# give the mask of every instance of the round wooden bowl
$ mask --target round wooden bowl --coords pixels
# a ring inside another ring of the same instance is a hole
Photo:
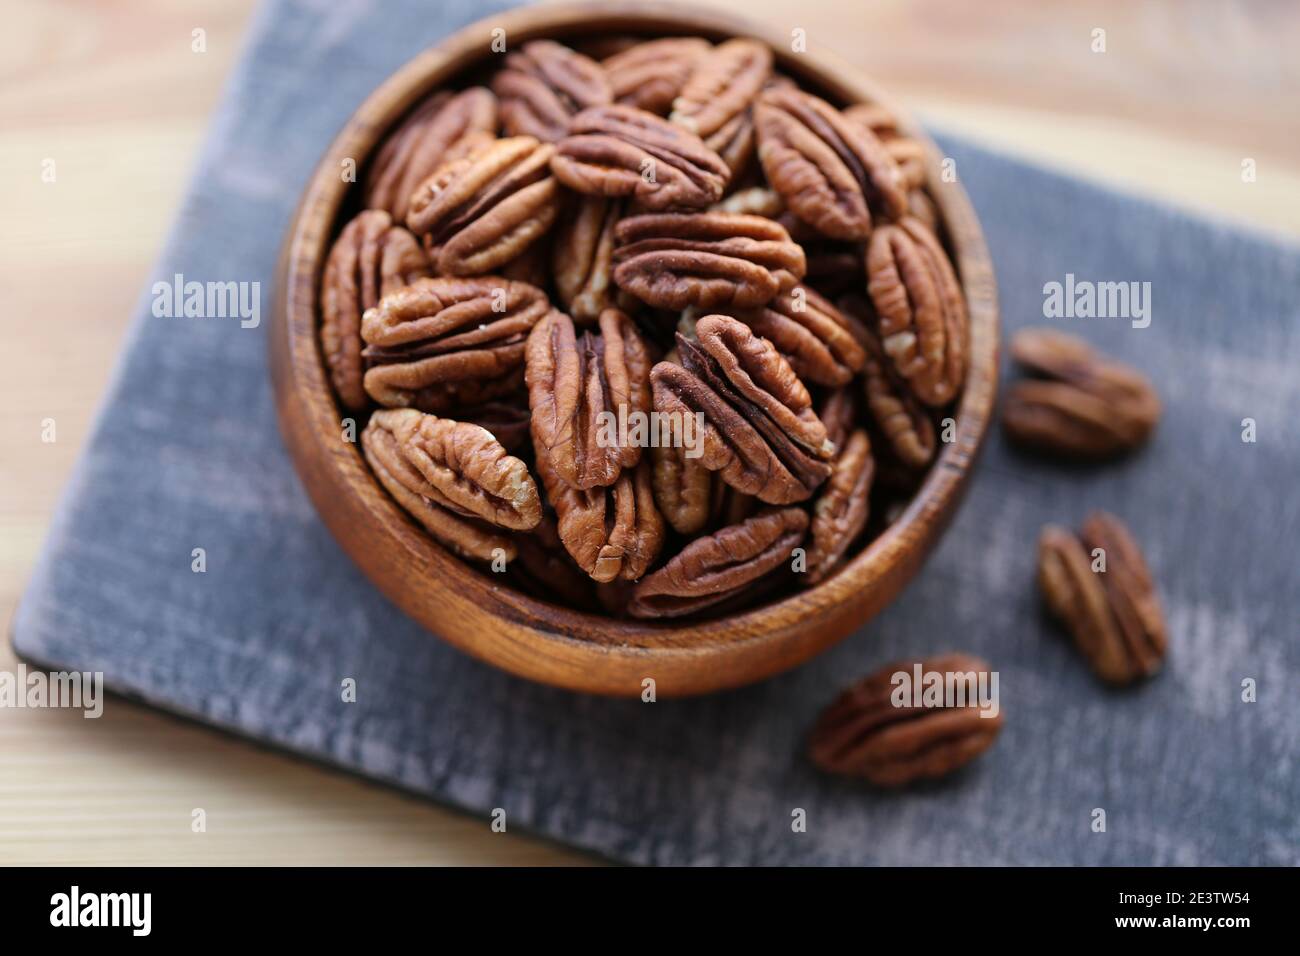
[[[416,57],[372,94],[343,128],[320,163],[301,200],[283,246],[269,349],[278,414],[284,438],[305,487],[331,532],[378,587],[417,622],[461,649],[522,677],[576,690],[623,696],[641,695],[645,678],[652,678],[660,696],[700,694],[758,681],[799,664],[846,636],[884,608],[917,572],[957,507],[989,422],[996,393],[998,322],[994,273],[979,224],[963,189],[954,182],[931,187],[967,298],[971,325],[969,370],[956,415],[956,441],[945,445],[904,514],[831,578],[814,587],[762,607],[712,620],[664,625],[594,616],[533,599],[452,556],[415,524],[375,481],[355,442],[346,441],[317,338],[319,278],[350,187],[339,174],[352,159],[360,171],[385,134],[425,95],[489,63],[492,30],[503,27],[511,49],[538,37],[573,42],[604,35],[698,35],[716,41],[735,36],[756,36],[773,46],[777,68],[839,105],[865,100],[893,106],[868,78],[838,58],[822,52],[791,54],[788,36],[706,10],[640,3],[583,3],[518,9],[471,25]],[[939,153],[918,126],[900,113],[905,132],[927,143],[935,169]]]

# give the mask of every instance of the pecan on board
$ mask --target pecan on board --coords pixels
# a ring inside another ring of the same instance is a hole
[[[1023,379],[1011,385],[1003,405],[1002,422],[1007,435],[1020,445],[1079,459],[1105,459],[1131,450],[1146,442],[1162,414],[1160,402],[1149,380],[1137,370],[1099,354],[1081,338],[1046,329],[1024,329],[1012,339],[1011,354],[1014,360],[1042,378]]]
[[[857,429],[848,438],[837,454],[830,477],[822,487],[813,505],[809,544],[806,555],[806,569],[801,579],[803,584],[810,586],[823,580],[840,566],[848,549],[863,531],[869,516],[869,499],[874,473],[874,461],[867,430]]]
[[[808,499],[830,473],[834,449],[826,437],[825,427],[813,410],[807,389],[771,343],[754,335],[746,325],[728,317],[715,315],[700,319],[696,325],[698,343],[677,335],[682,367],[661,361],[651,372],[655,409],[680,419],[702,413],[704,423],[703,450],[699,463],[720,474],[725,483],[768,504],[788,504]]]
[[[530,136],[545,142],[556,142],[567,133],[570,119],[585,108],[612,102],[612,91],[604,70],[596,61],[559,43],[545,39],[531,41],[506,56],[504,68],[495,75],[491,87],[499,99],[502,124],[509,136]]]
[[[423,240],[436,274],[442,275],[484,275],[513,260],[552,226],[558,211],[558,187],[548,167],[554,148],[526,135],[488,142],[468,155],[446,163],[418,185],[410,200],[406,225]]]
[[[863,778],[880,787],[900,787],[917,781],[947,776],[988,749],[999,734],[1003,719],[1000,710],[992,716],[983,716],[975,691],[980,675],[989,673],[989,665],[977,658],[955,653],[924,660],[892,663],[852,685],[821,713],[808,739],[808,754],[815,767],[832,774]],[[902,673],[912,676],[918,663],[923,674],[953,675],[965,689],[963,706],[956,706],[957,700],[943,702],[945,706],[917,705],[913,696],[900,693],[905,685],[895,684],[894,675]]]
[[[379,210],[365,210],[345,226],[331,248],[323,274],[321,293],[321,344],[335,388],[343,405],[351,411],[362,411],[368,403],[363,381],[361,325],[363,312],[377,304],[382,296],[429,274],[429,263],[417,241],[405,228],[393,225],[389,213]]]
[[[379,404],[388,407],[411,407],[437,414],[486,403],[522,390],[525,342],[531,329],[551,308],[544,292],[532,286],[487,275],[473,278],[440,277],[421,279],[388,295],[362,317],[362,337],[368,345],[362,355],[369,365],[364,381],[366,392]]]
[[[1154,582],[1140,549],[1124,525],[1112,515],[1095,511],[1085,522],[1078,537],[1060,526],[1047,525],[1040,534],[1038,575],[1039,585],[1049,608],[1065,625],[1094,672],[1110,684],[1125,685],[1154,674],[1160,667],[1167,648],[1167,632]]]
[[[754,107],[760,161],[768,180],[794,214],[828,237],[843,240],[865,240],[873,231],[873,215],[896,219],[906,213],[907,199],[898,168],[882,144],[869,129],[851,121],[825,101],[797,89],[777,87],[763,92]]]
[[[376,411],[361,434],[363,454],[375,475],[392,498],[439,542],[464,557],[486,561],[498,558],[513,559],[517,552],[510,535],[479,517],[460,514],[444,505],[448,500],[408,458],[405,442],[419,426],[420,413],[408,409]]]
[[[559,141],[550,166],[556,178],[567,187],[586,196],[630,197],[645,210],[700,209],[720,199],[731,174],[722,159],[695,135],[651,113],[633,107],[615,104],[590,108],[572,118],[568,135]]]
[[[860,341],[865,332],[855,318],[841,312],[836,306],[806,285],[799,285],[759,309],[735,312],[735,316],[753,329],[755,333],[769,340],[787,360],[802,381],[815,385],[838,386],[848,383],[861,368],[866,356]]]
[[[627,610],[633,617],[654,619],[685,616],[732,598],[792,559],[792,552],[803,540],[808,524],[808,514],[797,507],[766,511],[739,524],[726,527],[710,535],[693,540],[677,555],[637,584]]]
[[[526,369],[533,441],[538,456],[546,456],[556,476],[581,490],[614,484],[623,469],[634,467],[640,459],[644,442],[632,441],[638,417],[647,417],[652,405],[648,374],[652,363],[643,339],[626,313],[610,308],[600,314],[598,335],[589,330],[577,335],[571,318],[554,310],[537,324],[527,340]],[[649,426],[641,422],[642,432]]]
[[[613,485],[583,490],[571,485],[556,474],[544,449],[539,449],[536,463],[548,500],[556,513],[559,536],[566,550],[580,568],[596,581],[604,583],[618,579],[634,581],[642,577],[659,553],[664,541],[664,522],[654,503],[649,460],[645,459],[635,467],[622,470]]]
[[[409,200],[417,185],[444,163],[464,155],[476,147],[494,138],[497,124],[497,100],[490,91],[482,87],[473,87],[454,94],[446,90],[437,93],[415,112],[383,143],[371,166],[365,182],[365,203],[368,208],[388,210],[398,223],[405,220]]]
[[[696,37],[672,37],[637,43],[601,61],[615,101],[660,115],[667,113],[698,62],[711,48],[709,41]]]
[[[714,212],[690,214],[644,214],[623,219],[615,229],[614,280],[619,287],[641,301],[660,309],[681,310],[691,305],[705,310],[724,307],[751,308],[761,306],[798,283],[806,268],[803,252],[779,223],[761,217]]]
[[[968,331],[965,298],[947,254],[932,233],[918,221],[908,216],[896,224],[882,225],[872,233],[865,258],[868,277],[868,292],[879,318],[878,330],[884,350],[918,399],[931,407],[946,404],[957,394],[964,380]]]

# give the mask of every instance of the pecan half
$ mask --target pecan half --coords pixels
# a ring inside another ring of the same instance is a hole
[[[779,296],[761,309],[737,312],[736,317],[747,324],[759,335],[769,340],[787,360],[801,380],[818,385],[837,386],[848,383],[863,364],[865,356],[860,340],[865,333],[858,323],[812,289],[801,285]]]
[[[462,556],[487,562],[501,556],[510,561],[518,553],[510,537],[479,518],[458,514],[443,505],[449,500],[413,464],[407,454],[407,440],[419,424],[419,413],[408,410],[389,411],[381,410],[372,416],[361,436],[363,454],[379,481],[398,504],[425,527],[435,539]]]
[[[791,560],[793,551],[803,540],[808,524],[808,515],[797,507],[769,511],[691,542],[662,567],[642,580],[634,589],[627,613],[639,618],[670,618],[691,614],[732,597]]]
[[[603,310],[614,305],[615,288],[612,277],[612,264],[615,228],[622,214],[622,205],[620,201],[596,197],[580,196],[573,202],[557,228],[554,238],[552,265],[556,290],[561,303],[576,322],[587,324],[595,322]]]
[[[364,196],[367,207],[388,210],[397,222],[405,221],[410,197],[418,184],[445,162],[466,154],[472,149],[495,137],[497,122],[497,100],[490,91],[482,87],[474,87],[455,94],[445,91],[437,93],[407,119],[384,143],[374,160],[367,177]]]
[[[845,313],[857,317],[859,321],[857,328],[862,332],[858,340],[864,348],[865,356],[861,371],[867,409],[893,452],[902,463],[911,468],[922,468],[932,460],[937,446],[934,425],[928,412],[916,399],[906,382],[894,370],[873,327],[876,323],[870,303],[861,296],[843,296],[838,302]]]
[[[874,104],[854,104],[843,111],[844,117],[869,129],[882,144],[898,166],[903,189],[910,191],[918,188],[924,184],[926,177],[925,171],[927,159],[925,148],[921,142],[903,134],[899,129],[897,117],[885,107]]]
[[[596,581],[639,580],[658,555],[664,540],[663,520],[654,503],[649,461],[645,460],[636,467],[622,470],[611,486],[580,489],[563,480],[555,473],[549,455],[539,450],[536,465],[548,498],[557,515],[559,536],[565,548],[580,568]]]
[[[625,105],[606,105],[585,110],[572,118],[568,135],[558,142],[551,166],[556,178],[567,187],[584,194],[634,198],[645,210],[658,211],[670,208],[701,208],[721,199],[730,174],[727,164],[695,135],[651,113]]]
[[[429,415],[410,409],[394,409],[377,411],[374,416],[397,437],[404,456],[439,494],[434,500],[444,507],[463,515],[481,518],[494,526],[516,530],[529,530],[537,525],[541,517],[541,504],[536,486],[523,461],[510,455],[491,433],[477,425]]]
[[[614,278],[619,287],[642,301],[659,308],[677,310],[692,306],[707,309],[724,307],[751,308],[763,305],[798,283],[806,268],[803,252],[781,225],[761,217],[712,212],[689,215],[669,214],[639,215],[623,219],[615,229]]]
[[[666,114],[699,61],[711,48],[709,41],[696,37],[672,37],[638,43],[601,61],[615,101],[661,115]]]
[[[530,329],[551,309],[544,292],[531,285],[485,276],[470,278],[441,277],[421,279],[384,297],[362,320],[362,337],[368,344],[362,355],[371,366],[364,376],[365,390],[377,403],[389,407],[412,407],[435,413],[478,404],[508,395],[522,387],[525,344]]]
[[[897,166],[871,130],[849,120],[823,100],[794,88],[773,88],[765,91],[754,106],[759,158],[769,181],[793,213],[828,237],[845,240],[865,239],[872,233],[873,213],[895,219],[906,213],[907,201]]]
[[[864,530],[869,514],[869,498],[874,472],[874,461],[867,432],[860,428],[851,434],[836,459],[830,476],[813,506],[810,541],[806,556],[806,570],[801,582],[808,586],[818,583],[839,567],[849,547]]]
[[[643,444],[632,441],[635,415],[646,415],[652,407],[649,384],[650,356],[631,319],[617,309],[607,309],[599,318],[600,335],[588,331],[576,336],[571,318],[554,310],[534,328],[527,342],[526,371],[534,446],[539,456],[546,455],[558,478],[583,490],[613,484],[623,468],[632,468],[640,460]],[[627,423],[628,435],[619,435],[620,423]]]
[[[778,219],[785,211],[785,206],[778,193],[765,186],[752,186],[735,192],[711,206],[709,211],[758,216],[771,219]]]
[[[931,406],[944,405],[956,395],[964,379],[968,330],[966,308],[963,293],[947,254],[932,233],[911,217],[880,227],[873,232],[866,255],[868,291],[879,318],[879,331],[884,351],[921,401]]]
[[[525,397],[524,402],[500,401],[488,401],[478,405],[462,408],[457,412],[461,420],[478,425],[491,433],[507,451],[515,452],[530,446],[530,416]]]
[[[1040,534],[1038,580],[1049,609],[1064,623],[1095,673],[1110,684],[1124,685],[1152,675],[1159,669],[1167,648],[1167,635],[1155,584],[1138,545],[1121,522],[1105,512],[1094,512],[1085,522],[1079,538],[1066,529],[1049,524]]]
[[[1080,338],[1046,329],[1024,329],[1014,336],[1011,347],[1012,359],[1045,378],[1019,381],[1012,385],[1003,404],[1002,421],[1007,435],[1019,444],[1074,458],[1101,459],[1128,452],[1146,442],[1159,420],[1162,406],[1149,380],[1137,370],[1099,354]]]
[[[343,405],[351,411],[362,411],[368,403],[363,383],[361,324],[364,311],[376,305],[383,295],[429,274],[429,264],[417,241],[407,230],[393,224],[389,213],[378,210],[365,210],[348,223],[333,244],[324,269],[321,291],[322,324],[321,343],[335,388]]]
[[[701,58],[673,104],[670,120],[688,129],[706,141],[747,112],[771,75],[772,57],[770,49],[761,42],[742,38],[727,41],[716,46]]]
[[[678,334],[678,347],[684,368],[662,361],[651,372],[655,410],[679,416],[702,414],[704,418],[703,453],[699,460],[706,468],[718,472],[727,484],[772,505],[806,500],[831,472],[828,460],[834,452],[822,423],[812,409],[809,393],[785,360],[768,341],[754,335],[744,324],[725,316],[707,316],[697,323],[698,344]]]
[[[500,110],[502,124],[510,136],[532,136],[544,142],[556,142],[566,134],[571,117],[590,106],[610,103],[612,99],[611,87],[603,69],[596,61],[561,44],[548,40],[536,40],[525,43],[519,50],[508,54],[503,69],[493,77],[492,88],[501,101]]]
[[[441,275],[484,275],[518,257],[527,247],[550,228],[558,212],[558,187],[548,168],[554,148],[527,136],[493,141],[468,155],[444,164],[418,186],[411,198],[406,224],[423,239],[436,272]]]
[[[1002,715],[983,717],[974,693],[979,675],[990,670],[983,660],[962,654],[949,654],[920,661],[903,661],[890,664],[846,689],[820,716],[811,733],[808,744],[809,757],[816,766],[831,774],[863,778],[881,787],[898,787],[920,780],[947,776],[989,748],[1002,727]],[[904,673],[911,677],[918,663],[923,674],[953,675],[966,690],[965,706],[917,707],[909,694],[901,706],[895,706],[895,697],[903,688],[892,681],[895,674]]]

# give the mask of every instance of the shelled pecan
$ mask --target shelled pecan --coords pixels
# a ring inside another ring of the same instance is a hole
[[[770,183],[793,213],[828,237],[844,240],[865,240],[872,232],[873,214],[896,219],[904,214],[908,205],[897,166],[871,130],[848,120],[827,102],[795,88],[781,87],[766,90],[753,106],[761,163]]]
[[[480,426],[490,432],[507,451],[515,452],[530,446],[530,417],[525,394],[520,401],[501,400],[489,401],[473,406],[467,406],[458,411],[461,420]]]
[[[420,424],[420,413],[409,410],[379,410],[372,416],[361,436],[363,454],[381,484],[397,503],[428,530],[433,537],[462,556],[487,562],[499,557],[511,560],[518,553],[510,536],[478,516],[458,513],[448,506],[452,501],[414,465],[408,454],[409,440]]]
[[[1010,387],[1003,405],[1002,422],[1007,435],[1019,444],[1075,458],[1104,459],[1132,450],[1147,441],[1161,414],[1161,404],[1149,380],[1137,370],[1099,354],[1080,338],[1047,329],[1025,329],[1014,335],[1010,351],[1014,360],[1042,378],[1018,381]]]
[[[622,469],[634,467],[641,458],[642,445],[624,441],[615,429],[652,409],[649,376],[651,361],[646,346],[629,317],[616,309],[606,309],[599,318],[599,335],[586,330],[577,336],[571,318],[554,310],[536,325],[527,342],[526,371],[534,446],[539,456],[545,455],[558,478],[581,489],[614,484]]]
[[[666,114],[699,61],[711,48],[709,41],[696,37],[672,37],[637,43],[603,60],[601,64],[608,79],[615,102],[632,106],[660,115]]]
[[[376,305],[382,296],[429,274],[429,264],[417,241],[406,229],[394,225],[388,212],[371,209],[359,214],[345,226],[331,248],[324,271],[321,290],[321,343],[335,388],[343,405],[350,411],[362,411],[368,403],[363,383],[361,324],[364,311]]]
[[[635,586],[627,612],[637,618],[671,618],[693,613],[734,596],[792,559],[792,551],[802,542],[808,526],[808,514],[797,507],[769,511],[691,542],[678,554]]]
[[[500,100],[501,122],[509,136],[532,136],[544,142],[556,142],[567,133],[570,119],[583,109],[612,102],[613,94],[605,72],[596,61],[561,44],[548,40],[532,40],[506,56],[504,67],[492,80],[492,89]]]
[[[492,141],[467,155],[442,165],[418,186],[410,199],[407,226],[423,240],[437,275],[484,275],[513,260],[552,226],[558,211],[557,185],[548,168],[554,147],[527,136]]]
[[[622,201],[582,195],[571,202],[556,229],[552,254],[552,267],[556,290],[561,304],[576,322],[584,324],[594,323],[602,311],[614,305],[617,290],[613,283],[612,266],[615,227],[622,215]]]
[[[503,397],[522,388],[525,344],[530,329],[552,309],[544,292],[531,285],[483,275],[471,278],[442,277],[421,279],[384,297],[362,319],[362,337],[368,345],[362,355],[370,366],[364,377],[365,390],[377,403],[387,407],[411,407],[434,413],[472,406]]]
[[[546,600],[561,599],[562,603],[581,609],[592,610],[598,602],[593,579],[578,567],[565,549],[553,514],[543,513],[541,520],[532,531],[514,536],[518,554],[508,567],[512,578],[533,596]]]
[[[583,490],[569,484],[555,473],[551,460],[544,450],[539,450],[536,467],[557,518],[559,536],[565,548],[580,568],[596,581],[607,582],[619,579],[632,581],[640,579],[658,555],[664,540],[664,523],[654,503],[649,460],[645,460],[635,467],[622,470],[613,485]]]
[[[871,236],[866,257],[869,293],[879,318],[879,332],[883,347],[900,375],[907,380],[918,399],[931,406],[947,404],[959,390],[965,374],[967,331],[967,317],[963,292],[946,253],[933,234],[917,220],[909,218],[877,228]]]
[[[1096,511],[1087,518],[1079,536],[1053,524],[1044,527],[1039,540],[1039,584],[1049,609],[1064,623],[1095,673],[1109,683],[1123,685],[1153,675],[1160,667],[1167,648],[1167,635],[1155,584],[1140,549],[1126,527],[1113,515]]]
[[[551,166],[556,178],[567,187],[582,194],[612,197],[632,197],[644,210],[702,208],[720,199],[731,173],[722,158],[694,134],[651,113],[629,106],[615,104],[586,109],[571,119],[568,134],[558,142]]]
[[[863,531],[869,516],[869,498],[874,472],[874,462],[869,438],[865,429],[857,429],[848,438],[836,457],[830,477],[822,488],[813,506],[809,546],[806,553],[807,565],[801,583],[810,586],[824,580],[841,564],[848,549]]]
[[[677,335],[682,367],[661,361],[651,372],[655,409],[679,416],[703,414],[704,428],[701,463],[736,489],[773,505],[807,500],[830,473],[829,460],[834,451],[826,436],[825,428],[812,409],[808,391],[771,343],[754,335],[747,326],[727,316],[707,316],[696,324],[698,343]]]
[[[757,334],[771,341],[804,382],[818,385],[837,386],[848,383],[862,366],[865,356],[860,340],[865,333],[856,320],[840,311],[835,305],[807,286],[800,285],[780,295],[762,308],[736,312],[735,317],[744,322]]]
[[[752,104],[771,77],[772,55],[766,45],[754,40],[734,39],[718,45],[703,55],[696,63],[692,73],[673,102],[670,120],[698,135],[709,147],[724,158],[733,174],[743,167],[753,149],[754,135]]]
[[[862,125],[873,133],[882,144],[898,166],[903,188],[910,193],[924,184],[926,178],[925,165],[927,160],[925,148],[920,142],[902,133],[899,129],[897,117],[888,109],[878,104],[854,104],[843,111],[844,118]]]
[[[751,308],[763,305],[798,283],[807,266],[802,251],[778,223],[759,217],[713,212],[690,214],[645,214],[623,219],[615,229],[614,278],[619,287],[645,303],[664,309],[681,310],[691,305],[705,310],[722,307]]]
[[[409,199],[417,185],[444,163],[462,156],[495,137],[497,122],[497,98],[484,87],[473,87],[458,93],[440,91],[413,113],[385,142],[376,156],[366,181],[365,202],[368,208],[388,210],[397,222],[405,221]]]
[[[839,775],[863,778],[880,787],[897,787],[950,774],[988,749],[997,737],[1003,721],[1000,711],[989,717],[968,694],[963,706],[917,707],[911,699],[896,707],[894,674],[912,675],[918,663],[923,674],[955,675],[962,678],[967,689],[991,668],[981,659],[954,653],[919,661],[904,661],[890,664],[849,687],[819,716],[808,741],[809,758],[820,770]]]

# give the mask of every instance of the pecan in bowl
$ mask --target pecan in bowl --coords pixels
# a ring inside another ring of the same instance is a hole
[[[808,658],[882,609],[922,563],[954,509],[985,428],[993,392],[997,324],[987,255],[962,188],[916,175],[930,144],[900,113],[868,113],[881,99],[868,80],[788,51],[788,39],[745,34],[707,14],[663,13],[671,29],[631,12],[601,10],[602,30],[571,8],[543,7],[499,15],[509,48],[493,52],[472,31],[454,37],[378,91],[343,130],[308,189],[285,254],[283,321],[271,341],[285,436],[310,493],[345,548],[409,614],[468,651],[530,678],[609,694],[694,693],[752,681]],[[358,162],[356,185],[336,175],[347,156]]]

